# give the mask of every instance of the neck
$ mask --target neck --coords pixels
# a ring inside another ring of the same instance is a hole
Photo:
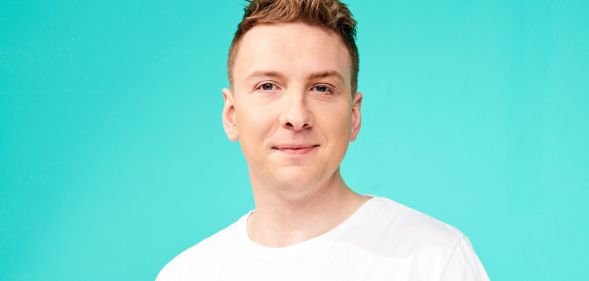
[[[272,247],[284,247],[307,240],[322,234],[332,229],[341,223],[347,218],[369,198],[357,194],[350,190],[341,177],[338,169],[330,178],[314,186],[305,186],[282,188],[264,185],[252,181],[256,208],[255,212],[248,218],[248,233],[252,240],[261,245]]]

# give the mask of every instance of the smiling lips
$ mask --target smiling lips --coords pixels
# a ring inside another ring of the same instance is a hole
[[[291,144],[287,144],[285,145],[281,145],[273,146],[272,149],[275,150],[291,155],[303,155],[308,153],[312,151],[317,147],[319,147],[319,145],[301,145]]]

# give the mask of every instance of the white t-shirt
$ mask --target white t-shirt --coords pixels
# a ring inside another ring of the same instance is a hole
[[[455,228],[396,202],[382,197],[374,197],[366,202],[347,219],[335,228],[317,237],[284,248],[269,248],[254,243],[248,236],[246,222],[250,212],[228,227],[183,252],[166,265],[159,275],[156,281],[179,281],[196,280],[200,281],[251,280],[295,280],[299,281],[326,280],[342,281],[346,280],[437,281],[484,281],[489,279],[467,238]]]

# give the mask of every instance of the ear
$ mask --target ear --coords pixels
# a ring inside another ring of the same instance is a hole
[[[354,141],[359,133],[361,125],[361,105],[363,96],[362,93],[358,92],[354,95],[352,103],[352,131],[350,137],[350,141]]]
[[[234,141],[238,140],[238,134],[237,130],[235,112],[234,99],[233,95],[229,89],[223,88],[222,93],[224,100],[224,106],[222,116],[223,126],[229,140]]]

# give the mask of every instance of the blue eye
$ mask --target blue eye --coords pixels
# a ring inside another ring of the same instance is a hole
[[[259,88],[262,90],[266,91],[270,91],[275,89],[275,86],[271,83],[264,83],[262,84],[261,84]]]
[[[312,90],[320,93],[331,94],[333,94],[333,90],[328,86],[324,85],[316,85],[314,86],[313,86]]]

